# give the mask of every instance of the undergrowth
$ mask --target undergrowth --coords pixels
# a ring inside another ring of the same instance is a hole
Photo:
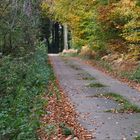
[[[113,72],[113,68],[112,68],[111,64],[103,60],[98,60],[99,65],[103,67],[105,69],[110,72]]]
[[[140,83],[140,66],[139,66],[136,71],[132,74],[131,79],[132,80],[136,81],[136,82]]]
[[[39,43],[35,51],[30,53],[23,57],[17,58],[16,59],[9,56],[6,56],[2,58],[0,63],[1,67],[0,72],[0,100],[1,104],[0,109],[0,139],[3,140],[7,139],[10,140],[36,140],[37,136],[36,132],[40,124],[39,119],[41,115],[43,112],[43,104],[47,102],[41,98],[45,92],[47,83],[49,79],[50,70],[47,64],[47,54],[46,50],[45,45]]]
[[[130,80],[132,80],[138,83],[140,83],[140,65],[136,70],[132,71],[128,71],[122,72],[120,74],[121,77],[128,78]]]

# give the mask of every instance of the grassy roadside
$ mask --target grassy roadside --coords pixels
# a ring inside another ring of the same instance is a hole
[[[99,94],[95,95],[95,97],[104,98],[110,99],[115,101],[120,104],[121,108],[119,109],[107,110],[107,112],[112,112],[117,113],[115,112],[122,113],[139,113],[140,112],[140,108],[137,106],[131,103],[129,102],[131,101],[129,101],[122,96],[118,94],[114,93],[106,93],[104,94]]]
[[[45,139],[49,140],[56,139],[62,139],[60,140],[67,139],[73,139],[86,140],[91,139],[91,135],[85,130],[81,127],[81,125],[77,122],[76,117],[77,115],[67,96],[64,94],[62,89],[60,88],[59,83],[56,79],[53,73],[53,69],[51,73],[51,78],[49,82],[47,94],[43,97],[48,101],[48,103],[44,108],[45,112],[46,112],[41,118],[41,127],[38,131],[38,133],[41,139]]]
[[[50,72],[50,70],[47,63],[48,60],[47,55],[46,48],[44,44],[38,44],[38,45],[35,51],[27,54],[26,56],[18,58],[13,58],[9,56],[8,57],[4,57],[1,59],[0,80],[0,86],[1,84],[0,93],[0,103],[1,101],[0,110],[0,139],[3,140],[34,140],[38,139],[37,133],[36,132],[37,130],[40,126],[40,116],[44,113],[43,108],[44,104],[46,104],[46,100],[43,100],[42,97],[45,93],[46,89],[46,84],[48,83]]]

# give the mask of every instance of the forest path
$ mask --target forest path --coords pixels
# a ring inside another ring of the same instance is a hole
[[[133,103],[140,107],[140,92],[127,86],[127,85],[115,79],[114,79],[93,67],[83,63],[81,60],[75,60],[69,57],[62,57],[58,55],[49,55],[50,60],[53,65],[54,71],[60,83],[60,85],[64,91],[70,99],[71,103],[75,106],[75,110],[77,111],[78,115],[78,120],[84,128],[85,128],[93,134],[94,139],[99,140],[133,140],[138,135],[140,135],[140,113],[116,113],[106,112],[106,110],[111,110],[115,108],[120,108],[120,104],[112,100],[104,98],[94,97],[98,94],[115,93],[122,95]],[[93,85],[97,83],[99,83],[105,86],[102,87],[93,87],[88,85]]]

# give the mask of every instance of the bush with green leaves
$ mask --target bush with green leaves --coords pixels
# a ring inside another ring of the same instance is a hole
[[[2,139],[19,140],[36,140],[37,138],[36,130],[38,129],[40,122],[39,120],[40,116],[43,112],[43,105],[44,101],[41,96],[45,93],[47,83],[49,79],[50,72],[50,68],[48,64],[47,63],[47,54],[46,50],[45,45],[41,43],[40,45],[39,43],[35,51],[36,52],[31,52],[25,56],[24,57],[16,58],[16,59],[9,56],[3,57],[0,61],[1,68],[0,71],[0,103],[1,101],[0,110],[0,138]]]

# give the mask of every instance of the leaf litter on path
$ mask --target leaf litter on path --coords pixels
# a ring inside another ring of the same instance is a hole
[[[54,81],[56,82],[49,84],[48,90],[49,88],[49,90],[45,98],[47,101],[48,99],[48,104],[43,108],[48,111],[43,115],[41,119],[41,123],[42,123],[41,127],[38,131],[38,132],[40,139],[45,140],[90,140],[92,139],[92,135],[83,128],[77,120],[77,115],[75,111],[68,98],[62,90],[63,89],[60,89],[58,81]],[[58,89],[57,92],[59,91],[59,93],[56,93],[56,89],[55,91],[56,87]],[[60,98],[58,100],[57,95],[58,94],[59,94]],[[51,91],[51,95],[49,95],[50,93]],[[64,125],[64,127],[61,126]],[[68,134],[70,135],[65,135]]]

